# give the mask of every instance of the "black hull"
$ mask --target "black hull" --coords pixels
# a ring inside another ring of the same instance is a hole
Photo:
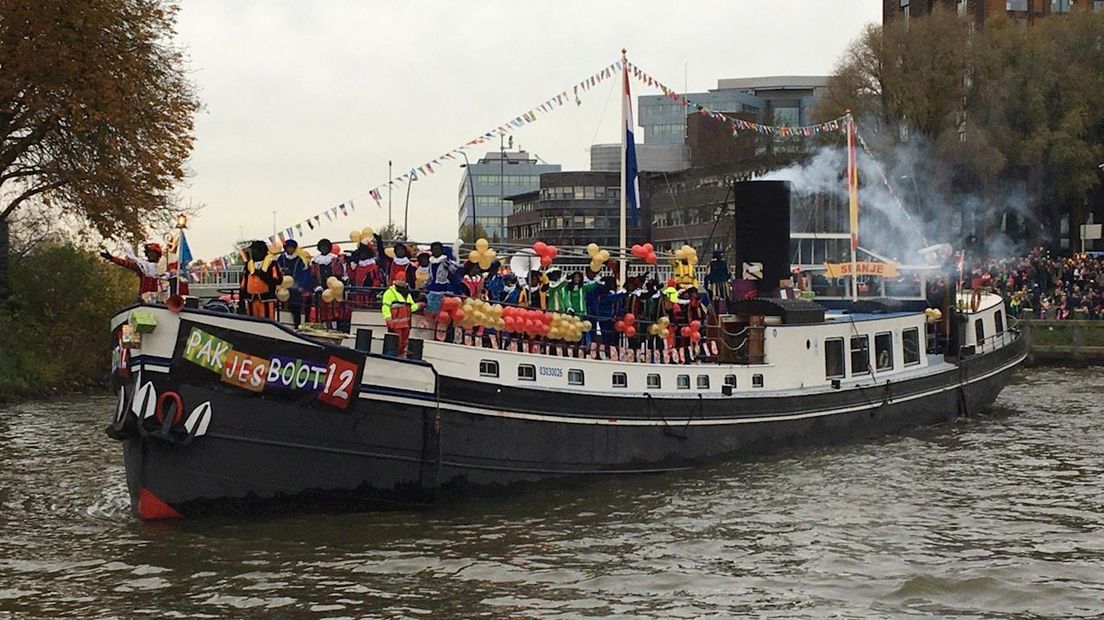
[[[659,399],[591,396],[557,393],[536,398],[533,391],[510,388],[490,391],[486,385],[441,378],[440,400],[363,387],[357,405],[350,411],[304,408],[295,403],[250,398],[232,390],[175,384],[168,373],[147,373],[157,389],[177,389],[185,403],[209,401],[214,414],[208,432],[186,445],[131,431],[122,435],[132,505],[140,518],[262,511],[381,508],[419,506],[453,496],[501,492],[536,482],[681,470],[715,459],[736,458],[802,447],[851,441],[937,423],[983,409],[993,402],[1026,352],[1022,338],[1009,345],[973,358],[949,370],[877,387],[815,392],[801,395],[699,399]]]

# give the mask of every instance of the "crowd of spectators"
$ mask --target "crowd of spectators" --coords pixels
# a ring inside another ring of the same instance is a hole
[[[1013,316],[1022,317],[1026,309],[1032,309],[1034,319],[1104,319],[1104,254],[1092,252],[1065,257],[1054,256],[1042,247],[1032,249],[1025,257],[989,260],[972,271],[974,278],[988,276],[988,285],[1002,294],[1009,303],[1009,311]]]

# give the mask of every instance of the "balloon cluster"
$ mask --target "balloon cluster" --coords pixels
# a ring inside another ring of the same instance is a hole
[[[634,314],[630,313],[626,313],[621,319],[615,322],[614,327],[617,332],[623,333],[630,338],[634,337],[637,333],[635,323],[636,318]]]
[[[700,341],[702,337],[700,330],[701,326],[701,322],[698,320],[694,320],[687,326],[683,326],[680,331],[680,334],[685,338],[689,338],[692,342],[696,343]]]
[[[366,227],[361,230],[354,230],[350,232],[349,237],[350,241],[355,244],[358,243],[365,245],[369,245],[374,239],[374,230],[370,227]]]
[[[287,302],[290,298],[290,289],[294,283],[292,276],[288,275],[284,275],[281,283],[277,285],[276,296],[280,302]]]
[[[608,250],[603,250],[594,242],[588,244],[586,249],[590,259],[590,269],[595,272],[600,271],[605,264],[610,258],[610,254]]]
[[[477,263],[482,270],[486,270],[490,268],[497,255],[496,251],[489,247],[489,243],[485,238],[481,238],[476,241],[476,245],[475,249],[469,252],[468,258],[470,262]]]
[[[642,245],[634,244],[631,248],[631,254],[649,264],[654,264],[658,261],[654,250],[654,246],[650,243],[646,243]]]
[[[558,250],[554,245],[550,245],[538,240],[533,246],[533,250],[539,258],[541,267],[545,269],[551,266],[552,262],[558,254]]]
[[[661,315],[655,323],[649,326],[648,333],[653,336],[658,336],[665,340],[669,338],[671,334],[670,331],[670,322],[669,318]]]
[[[689,245],[684,245],[675,251],[674,255],[677,260],[685,260],[691,267],[695,267],[699,261],[696,249]]]
[[[344,283],[338,278],[334,276],[330,276],[326,282],[327,288],[321,292],[321,297],[322,301],[328,303],[342,300],[344,296]]]
[[[532,336],[544,336],[550,339],[577,342],[582,340],[583,334],[593,327],[592,323],[575,316],[561,313],[550,313],[539,310],[514,307],[506,307],[503,313],[504,329],[509,332],[520,333]]]

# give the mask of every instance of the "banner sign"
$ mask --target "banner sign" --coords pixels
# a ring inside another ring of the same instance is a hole
[[[172,361],[173,373],[185,383],[202,386],[226,386],[254,393],[265,398],[272,397],[309,404],[317,402],[344,410],[356,401],[364,365],[364,355],[351,350],[322,346],[314,347],[304,344],[266,338],[244,332],[182,320]]]
[[[859,276],[868,275],[889,278],[893,278],[898,276],[897,263],[865,262],[859,262],[854,265]],[[842,263],[824,263],[826,271],[825,276],[829,278],[836,278],[849,277],[852,272],[852,265],[849,261]]]

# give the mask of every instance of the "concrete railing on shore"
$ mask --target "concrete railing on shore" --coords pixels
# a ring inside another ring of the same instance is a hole
[[[1039,364],[1104,364],[1104,320],[1056,320],[1022,319],[1015,323],[1015,327],[1019,328],[1027,340],[1029,354],[1027,362]]]

